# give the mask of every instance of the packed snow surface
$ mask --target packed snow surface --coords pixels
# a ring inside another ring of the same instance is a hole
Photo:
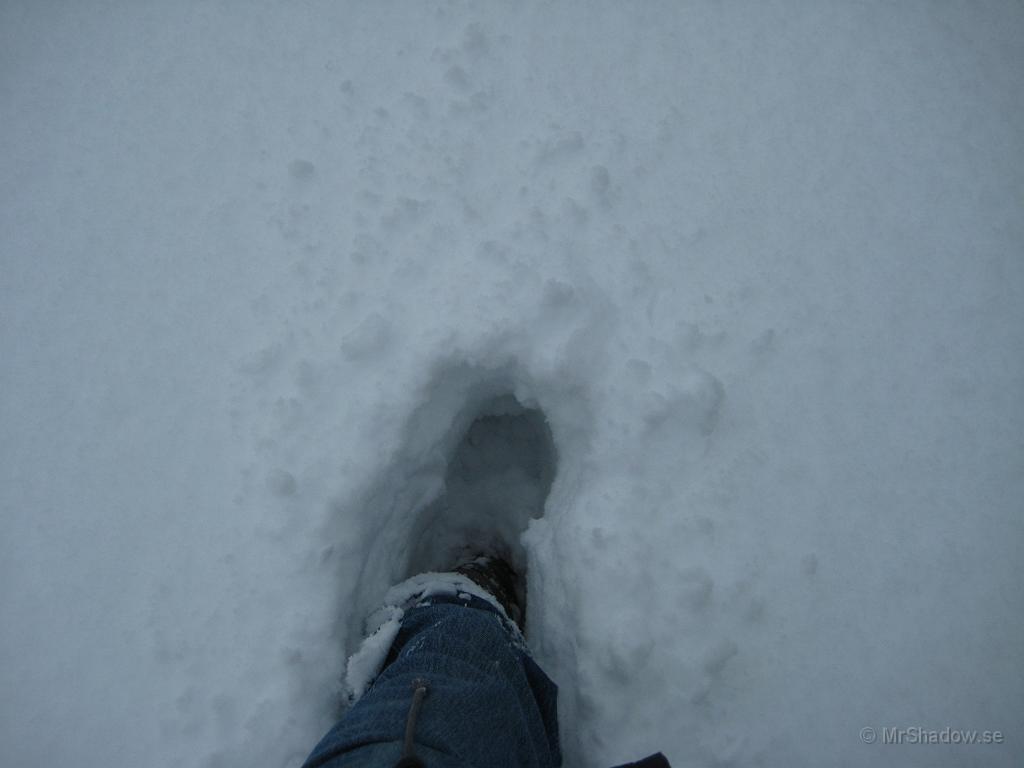
[[[611,765],[661,749],[676,766],[1015,766],[1024,718],[1024,9],[1019,2],[416,2],[10,2],[0,4],[0,618],[0,740],[4,766],[298,766],[342,709],[345,668],[389,588],[454,544],[435,523],[444,509],[499,503],[492,488],[472,487],[458,447],[476,419],[533,413],[532,435],[549,434],[548,458],[513,468],[515,555],[528,565],[527,641],[560,690],[561,731],[569,767]],[[958,746],[882,743],[884,727],[1001,731],[1003,744]]]

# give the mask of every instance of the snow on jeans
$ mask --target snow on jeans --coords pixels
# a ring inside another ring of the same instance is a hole
[[[431,604],[408,609],[388,656],[388,662],[372,686],[324,737],[306,761],[305,768],[370,766],[388,768],[398,765],[440,767],[471,766],[546,768],[561,765],[556,708],[557,687],[514,640],[495,608],[486,601],[470,595],[436,597]],[[404,745],[408,733],[414,743]]]

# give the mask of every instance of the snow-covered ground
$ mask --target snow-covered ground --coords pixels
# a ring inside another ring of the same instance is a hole
[[[1024,10],[1019,2],[446,2],[21,2],[0,4],[0,749],[4,766],[297,766],[336,716],[346,658],[388,587],[403,576],[466,428],[504,395],[546,416],[556,454],[543,517],[530,521],[522,543],[529,565],[529,642],[561,690],[561,727],[569,766],[602,766],[662,749],[676,766],[1014,766],[1023,750],[1024,670]],[[1003,745],[882,745],[882,727],[1001,730]]]

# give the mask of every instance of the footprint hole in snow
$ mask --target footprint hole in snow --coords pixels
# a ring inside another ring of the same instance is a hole
[[[531,519],[540,518],[556,472],[556,455],[550,427],[542,410],[523,406],[510,392],[489,400],[479,410],[457,443],[445,469],[443,492],[418,513],[411,529],[412,546],[406,570],[408,575],[430,570],[445,570],[469,550],[498,551],[510,559],[516,568],[525,568],[526,556],[519,539]]]
[[[530,546],[523,540],[531,521],[544,515],[549,492],[558,494],[558,504],[573,486],[554,482],[563,470],[553,436],[561,433],[578,455],[587,442],[593,419],[581,384],[563,377],[537,382],[515,357],[495,356],[485,362],[445,361],[438,363],[432,376],[424,383],[402,431],[389,449],[391,462],[349,499],[335,499],[324,536],[339,543],[350,554],[332,565],[337,571],[339,619],[348,649],[356,648],[364,633],[363,621],[377,609],[388,588],[410,575],[428,570],[451,567],[465,545],[485,549],[503,541],[504,553],[518,569],[526,568]],[[557,421],[549,421],[547,406],[553,406]],[[570,464],[570,478],[580,469]]]

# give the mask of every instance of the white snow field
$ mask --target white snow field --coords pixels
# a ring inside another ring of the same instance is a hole
[[[446,489],[449,462],[474,418],[512,407],[544,417],[554,446],[545,487],[521,485],[512,496],[529,572],[528,642],[558,685],[566,766],[599,768],[662,750],[675,766],[1014,766],[1024,752],[1024,9],[1014,0],[811,2],[53,2],[10,0],[0,5],[0,762],[5,766],[298,766],[340,712],[345,664],[388,588],[444,542],[422,543]],[[941,729],[989,731],[987,745],[914,744]],[[882,728],[926,729],[891,745]]]

